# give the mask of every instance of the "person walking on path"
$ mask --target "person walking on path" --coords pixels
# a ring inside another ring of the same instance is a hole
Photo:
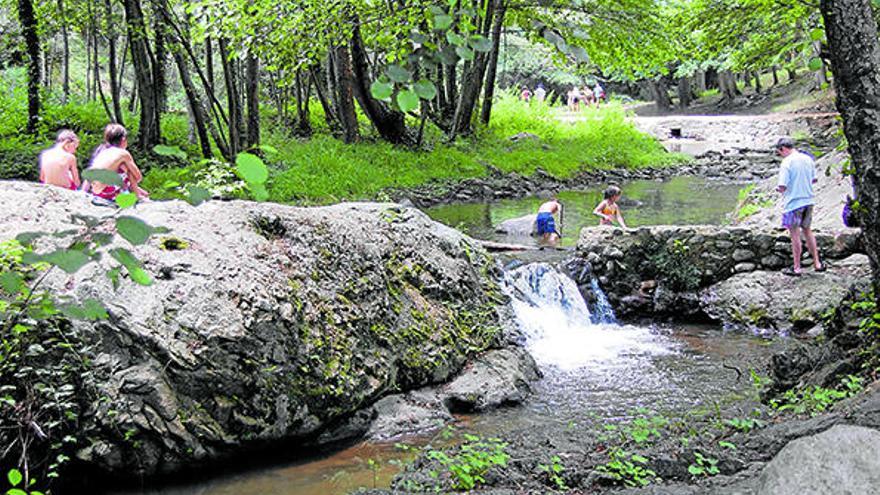
[[[808,155],[795,149],[793,140],[786,137],[779,140],[776,144],[776,152],[783,158],[780,169],[777,191],[783,194],[784,204],[783,208],[782,225],[790,232],[793,258],[793,266],[782,270],[786,275],[795,276],[801,276],[801,266],[802,248],[801,233],[802,231],[816,272],[825,271],[826,267],[820,260],[816,240],[811,228],[812,213],[815,200],[813,189],[813,184],[817,182],[814,160]]]
[[[544,102],[546,97],[546,91],[543,86],[540,82],[534,92],[534,96],[537,101],[540,102]]]

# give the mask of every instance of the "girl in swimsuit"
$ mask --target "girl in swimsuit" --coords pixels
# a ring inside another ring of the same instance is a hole
[[[141,172],[134,162],[133,158],[127,150],[127,132],[124,127],[118,124],[109,124],[104,130],[104,142],[95,150],[89,169],[100,169],[113,171],[120,175],[124,184],[124,187],[93,182],[90,187],[91,194],[102,199],[112,201],[122,192],[135,192],[140,200],[148,199],[149,194],[138,186],[142,178]]]
[[[600,217],[600,225],[613,225],[615,221],[621,228],[627,228],[622,216],[619,206],[617,202],[620,198],[622,193],[619,187],[615,186],[610,186],[604,192],[604,200],[594,209],[593,213]]]

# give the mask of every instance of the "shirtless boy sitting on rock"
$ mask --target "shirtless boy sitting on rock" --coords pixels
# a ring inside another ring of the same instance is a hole
[[[39,158],[40,182],[72,190],[77,190],[81,183],[75,155],[80,140],[73,131],[64,129],[60,131],[53,146],[40,154]]]

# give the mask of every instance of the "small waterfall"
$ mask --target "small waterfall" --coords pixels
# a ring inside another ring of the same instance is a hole
[[[591,289],[596,299],[591,317],[591,321],[595,324],[616,324],[617,322],[614,312],[606,295],[599,285],[598,281],[595,277],[591,277]]]
[[[597,310],[596,324],[574,281],[547,263],[532,263],[506,271],[505,289],[512,300],[512,306],[531,353],[539,363],[566,369],[576,369],[598,361],[610,361],[620,356],[668,354],[671,350],[668,344],[645,328],[613,324],[613,311]],[[597,297],[600,293],[603,301],[597,307],[608,304],[607,299],[596,284]]]

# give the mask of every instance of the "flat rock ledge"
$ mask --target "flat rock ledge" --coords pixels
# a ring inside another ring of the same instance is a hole
[[[779,269],[790,265],[790,237],[780,230],[713,226],[656,226],[631,229],[588,227],[581,231],[575,259],[569,266],[585,296],[591,298],[590,280],[595,276],[620,316],[629,317],[646,316],[705,317],[728,324],[778,330],[809,330],[819,324],[822,313],[840,303],[851,290],[868,285],[870,274],[868,260],[863,254],[857,232],[816,233],[821,255],[830,268],[826,273],[813,273],[808,257],[804,259],[804,275],[798,278],[785,277]]]
[[[178,201],[144,203],[125,213],[170,230],[135,248],[118,237],[109,247],[130,248],[156,282],[145,288],[123,278],[115,291],[105,273],[114,263],[109,255],[70,276],[56,271],[46,280],[55,293],[77,300],[94,297],[104,303],[111,318],[97,323],[71,321],[73,345],[86,350],[97,381],[78,391],[79,449],[74,455],[79,462],[111,474],[148,476],[208,465],[224,458],[281,444],[294,447],[360,434],[363,428],[328,434],[331,427],[393,392],[413,390],[448,381],[461,371],[470,357],[502,345],[506,326],[505,299],[496,283],[501,273],[493,259],[473,240],[417,211],[394,204],[343,204],[320,208],[299,208],[242,201],[210,202],[194,207]],[[104,219],[110,227],[115,210],[91,205],[82,194],[22,182],[0,182],[0,231],[4,240],[26,231],[83,230],[75,215]],[[37,249],[51,249],[52,238],[45,238]]]

